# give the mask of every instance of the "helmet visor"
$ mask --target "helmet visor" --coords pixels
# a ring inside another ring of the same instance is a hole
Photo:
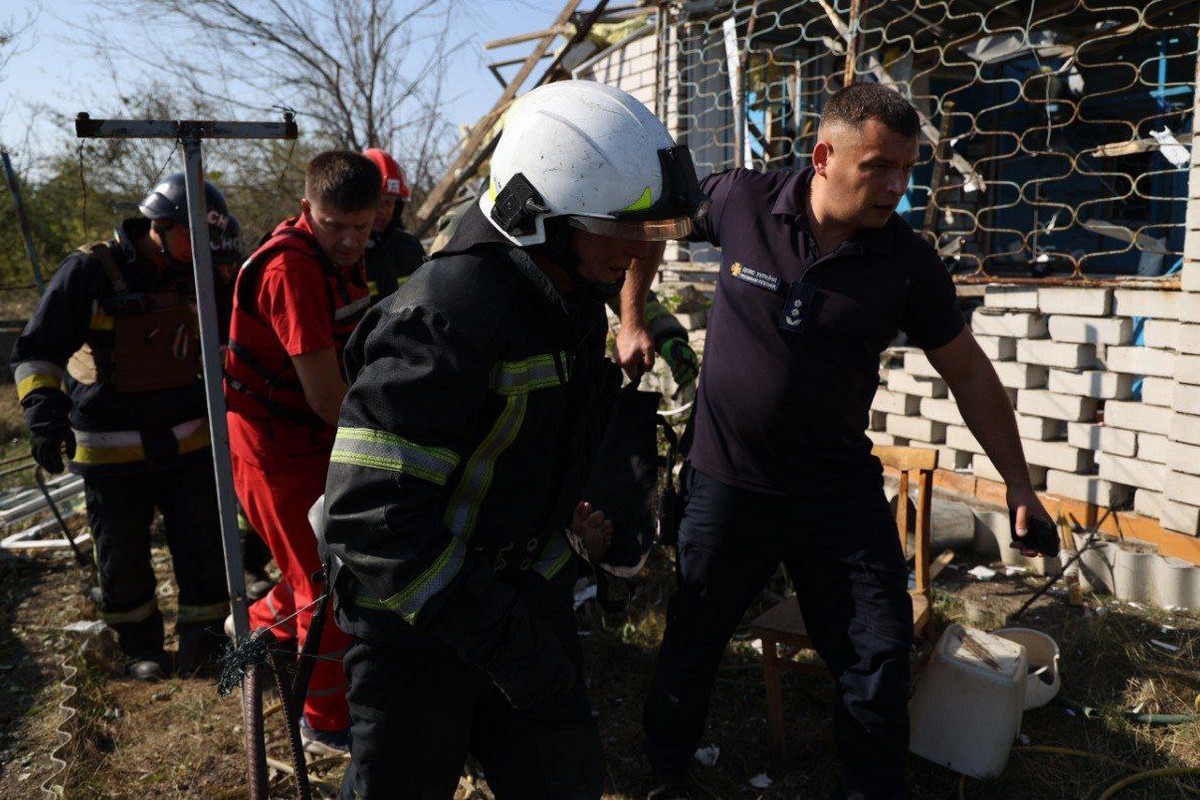
[[[659,220],[635,221],[622,221],[606,218],[583,216],[568,216],[567,221],[572,226],[596,234],[621,239],[641,241],[665,241],[683,239],[692,231],[692,220],[685,216]]]

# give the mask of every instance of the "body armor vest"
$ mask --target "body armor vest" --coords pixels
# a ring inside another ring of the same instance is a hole
[[[67,371],[74,379],[86,385],[105,382],[118,393],[150,392],[188,386],[202,379],[203,369],[194,288],[189,280],[163,292],[130,292],[114,251],[118,247],[112,242],[96,242],[79,249],[99,261],[113,290],[113,297],[94,301],[91,321],[84,345],[69,359]]]

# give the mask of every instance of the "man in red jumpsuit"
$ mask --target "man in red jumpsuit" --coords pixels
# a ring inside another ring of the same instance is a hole
[[[281,223],[242,268],[237,281],[226,366],[226,391],[233,472],[237,493],[250,523],[266,540],[284,579],[249,609],[251,629],[270,628],[280,645],[303,647],[320,587],[312,578],[322,568],[307,512],[323,492],[340,408],[347,390],[342,361],[345,343],[370,302],[363,258],[380,198],[381,175],[370,159],[349,151],[328,151],[316,156],[308,166],[300,216]],[[348,751],[347,681],[340,661],[350,639],[332,623],[332,614],[323,630],[300,724],[306,750],[320,755]]]

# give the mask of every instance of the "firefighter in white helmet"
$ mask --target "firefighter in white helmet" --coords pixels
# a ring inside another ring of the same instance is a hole
[[[580,502],[605,382],[616,368],[606,362],[604,297],[621,292],[625,304],[640,308],[666,240],[686,236],[704,204],[686,147],[677,147],[662,124],[634,97],[606,85],[570,80],[535,89],[514,105],[493,158],[491,180],[478,205],[468,210],[449,245],[366,318],[350,342],[346,361],[351,387],[342,409],[326,491],[325,550],[333,559],[339,625],[354,637],[344,663],[351,684],[352,756],[341,797],[452,797],[468,752],[481,762],[496,798],[599,798],[603,781],[599,736],[587,699],[572,606],[574,565],[564,532],[570,528],[598,559],[614,535],[604,511]]]

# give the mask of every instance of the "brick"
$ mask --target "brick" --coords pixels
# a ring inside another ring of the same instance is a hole
[[[1094,366],[1096,362],[1096,347],[1091,344],[1075,344],[1058,342],[1051,340],[1022,340],[1017,343],[1017,361],[1024,363],[1069,369],[1080,369]]]
[[[1143,379],[1141,386],[1141,398],[1142,402],[1152,406],[1170,407],[1172,403],[1176,384],[1174,379],[1150,376]]]
[[[925,449],[930,449],[938,451],[938,468],[955,470],[970,466],[972,454],[957,450],[942,444],[935,444],[913,440],[909,442],[909,446]]]
[[[1019,390],[1016,409],[1024,414],[1068,421],[1090,421],[1094,419],[1098,401],[1091,398],[1060,394],[1038,389]]]
[[[940,375],[930,362],[925,354],[919,350],[907,350],[904,355],[904,370],[909,374],[916,377],[936,378],[940,379]]]
[[[1002,385],[1008,388],[1013,389],[1042,388],[1046,386],[1048,377],[1048,368],[1040,365],[1027,364],[1016,361],[993,362],[993,366]]]
[[[1168,454],[1170,442],[1166,435],[1137,433],[1137,458],[1143,460],[1155,463],[1166,464],[1168,460]]]
[[[1109,371],[1138,375],[1147,375],[1163,377],[1173,377],[1176,366],[1176,355],[1173,351],[1134,346],[1110,346],[1107,350],[1105,363]]]
[[[1175,379],[1180,382],[1191,385],[1200,385],[1200,355],[1179,355],[1176,360]]]
[[[1200,476],[1192,475],[1185,473],[1169,471],[1166,478],[1164,492],[1166,499],[1178,502],[1196,502],[1200,495]]]
[[[1188,323],[1200,323],[1200,301],[1194,293],[1185,293],[1178,318],[1181,322]]]
[[[1047,387],[1049,391],[1099,399],[1125,399],[1132,396],[1133,375],[1093,370],[1081,372],[1051,369],[1048,376]]]
[[[1120,429],[1164,435],[1169,432],[1171,423],[1171,410],[1134,401],[1110,401],[1105,404],[1104,421],[1107,426]]]
[[[979,444],[969,429],[964,426],[952,426],[947,426],[945,444],[950,447],[979,455],[984,453],[983,447]]]
[[[1163,528],[1174,531],[1194,536],[1200,534],[1200,507],[1193,505],[1164,499],[1160,514],[1160,522]]]
[[[1128,344],[1132,337],[1133,321],[1126,317],[1082,317],[1062,315],[1055,315],[1048,318],[1048,329],[1051,339],[1059,342],[1091,344]]]
[[[1046,491],[1050,494],[1110,508],[1128,503],[1132,497],[1133,491],[1130,487],[1105,480],[1097,476],[1077,474],[1051,469],[1046,473]]]
[[[1107,316],[1111,313],[1112,295],[1111,290],[1104,288],[1046,287],[1038,289],[1039,310],[1044,314],[1062,314],[1084,316]]]
[[[975,339],[986,356],[993,361],[1010,361],[1016,358],[1016,339],[1004,337],[981,335],[975,335]]]
[[[902,369],[893,368],[887,371],[887,387],[890,391],[913,395],[923,398],[942,398],[946,397],[948,390],[944,381],[938,378],[925,378],[910,375]]]
[[[1143,462],[1135,458],[1121,457],[1099,452],[1096,456],[1100,477],[1115,483],[1158,491],[1163,489],[1167,471],[1165,465]]]
[[[875,446],[906,446],[908,441],[898,441],[896,437],[881,431],[869,430],[865,432],[867,436]]]
[[[886,432],[895,436],[928,443],[944,443],[946,434],[946,424],[918,417],[889,414],[887,421]]]
[[[984,455],[975,455],[972,461],[972,472],[978,477],[1003,482],[1004,478],[995,467],[993,463]],[[1047,471],[1045,467],[1029,464],[1028,471],[1031,483],[1034,488],[1043,488],[1046,483]]]
[[[1168,467],[1174,471],[1195,475],[1200,475],[1200,445],[1187,444],[1183,442],[1171,441],[1168,447],[1166,462]]]
[[[919,409],[920,397],[892,392],[886,389],[880,388],[876,393],[871,405],[871,409],[891,414],[908,415],[916,414]]]
[[[1139,316],[1160,319],[1179,319],[1183,295],[1180,291],[1156,289],[1118,289],[1114,291],[1113,315],[1129,317]]]
[[[1097,424],[1071,422],[1067,424],[1067,442],[1073,446],[1120,456],[1135,456],[1137,449],[1137,436],[1136,432],[1117,429]]]
[[[1171,406],[1173,410],[1192,415],[1200,415],[1200,386],[1189,385],[1181,383],[1175,384]]]
[[[1182,271],[1182,291],[1189,292],[1195,293],[1200,292],[1200,262],[1191,262],[1184,265]],[[1200,252],[1190,254],[1194,258],[1200,258]]]
[[[1044,338],[1048,331],[1046,319],[1037,313],[1017,312],[987,313],[986,309],[977,309],[972,316],[971,325],[973,332],[978,334],[1026,339]]]
[[[1038,311],[1038,290],[1036,286],[1013,286],[989,285],[985,287],[984,306],[991,308],[1008,309],[1034,311]]]
[[[1027,461],[1032,464],[1074,473],[1090,472],[1093,467],[1093,451],[1076,448],[1065,442],[1045,442],[1033,440],[1021,440]]]
[[[1016,414],[1016,421],[1019,434],[1021,438],[1042,441],[1063,440],[1066,436],[1068,423],[1061,420],[1038,417],[1021,414]]]
[[[1136,514],[1156,519],[1160,517],[1162,506],[1164,499],[1161,493],[1147,489],[1136,489],[1134,494],[1133,507]]]
[[[961,426],[965,424],[956,402],[949,399],[926,398],[921,400],[920,409],[920,415],[925,418],[937,422]]]
[[[1173,350],[1177,348],[1181,323],[1174,320],[1149,319],[1145,323],[1143,331],[1143,345],[1147,347]]]
[[[1173,413],[1169,433],[1169,437],[1172,441],[1200,445],[1200,416],[1196,416],[1179,413]]]
[[[1200,324],[1188,324],[1180,323],[1176,345],[1176,349],[1182,354],[1200,354]]]

